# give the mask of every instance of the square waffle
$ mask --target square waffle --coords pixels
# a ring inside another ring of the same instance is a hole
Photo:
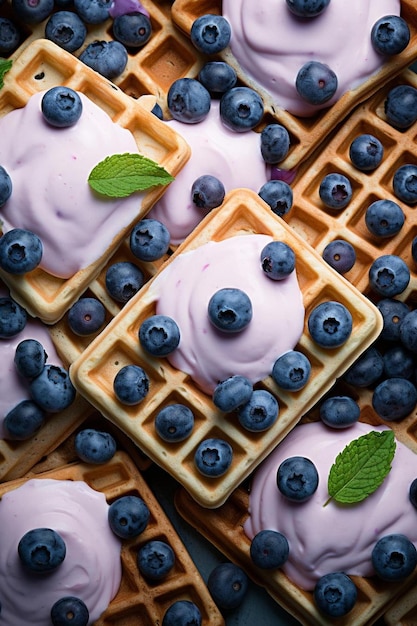
[[[221,626],[225,623],[212,599],[199,573],[176,532],[130,457],[124,452],[117,452],[109,463],[98,465],[77,463],[61,466],[33,476],[40,479],[45,478],[62,480],[85,481],[91,488],[103,493],[109,503],[125,495],[136,495],[142,498],[148,506],[151,514],[147,528],[137,537],[130,540],[123,540],[121,553],[122,567],[122,579],[119,591],[100,618],[95,622],[95,626],[127,626],[137,624],[140,615],[140,623],[144,626],[151,626],[162,623],[164,613],[172,603],[178,600],[192,600],[199,608],[202,615],[202,623],[206,626]],[[139,574],[136,563],[136,554],[141,545],[155,539],[166,541],[173,549],[176,559],[174,567],[164,580],[149,582]],[[27,477],[0,484],[0,497],[25,482]]]
[[[279,390],[270,377],[264,380],[259,386],[270,390],[279,398],[280,416],[270,429],[256,435],[249,433],[214,407],[210,397],[198,390],[189,376],[171,366],[166,359],[150,359],[141,348],[137,337],[138,329],[144,319],[155,312],[155,303],[148,297],[153,278],[131,299],[101,333],[91,342],[71,365],[70,372],[74,385],[86,399],[130,437],[153,460],[165,469],[185,487],[200,504],[209,508],[219,506],[298,421],[301,416],[319,400],[335,381],[376,338],[381,330],[382,319],[375,306],[324,262],[310,246],[267,207],[257,194],[244,188],[230,193],[221,207],[211,212],[166,262],[167,265],[179,254],[193,249],[211,240],[217,241],[247,233],[263,233],[284,241],[292,247],[296,255],[297,274],[303,295],[307,318],[312,308],[324,300],[337,300],[346,305],[353,316],[353,332],[345,344],[329,353],[314,344],[305,327],[298,349],[306,354],[312,365],[311,379],[303,389],[293,394]],[[173,402],[185,403],[195,415],[195,428],[188,439],[174,445],[166,445],[155,435],[154,418],[163,406]],[[194,467],[193,456],[199,443],[209,437],[220,437],[229,442],[234,450],[234,459],[230,468],[223,476],[213,479],[202,476]],[[120,368],[132,362],[142,366],[150,378],[150,390],[145,399],[137,406],[127,408],[117,401],[113,392],[113,380]]]
[[[401,0],[401,14],[407,21],[411,34],[410,43],[401,54],[389,59],[380,71],[359,86],[345,93],[338,102],[311,118],[304,118],[297,117],[278,107],[269,94],[246,75],[240,68],[229,47],[219,53],[219,57],[234,67],[242,84],[255,89],[263,97],[266,116],[278,122],[288,129],[291,140],[291,146],[287,157],[280,164],[280,168],[287,170],[292,170],[296,168],[325,140],[328,135],[346,116],[358,104],[364,101],[378,90],[394,75],[399,73],[417,58],[417,7],[414,0]],[[220,14],[222,6],[221,0],[175,0],[172,7],[172,18],[181,30],[189,35],[193,21],[203,14]]]
[[[130,130],[134,136],[142,154],[156,161],[174,176],[189,157],[189,147],[179,135],[165,125],[144,106],[140,106],[136,101],[72,56],[48,40],[36,40],[30,44],[14,62],[12,68],[6,75],[4,88],[0,91],[0,117],[13,109],[24,106],[32,94],[57,85],[65,85],[83,93],[109,114],[113,121]],[[136,218],[133,223],[123,229],[115,236],[111,245],[100,258],[68,279],[60,279],[38,268],[22,276],[13,276],[4,271],[0,272],[1,277],[8,286],[12,296],[32,315],[49,324],[56,323],[85,290],[90,282],[96,277],[107,260],[114,252],[135,223]],[[163,187],[159,186],[144,192],[138,208],[137,220],[143,217],[163,192]]]

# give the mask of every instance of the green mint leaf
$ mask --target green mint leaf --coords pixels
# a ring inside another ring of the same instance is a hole
[[[395,453],[396,445],[393,430],[380,431],[372,431],[350,442],[338,455],[330,470],[328,481],[329,498],[325,505],[333,498],[339,503],[350,504],[360,502],[371,494],[381,485],[391,468],[391,463]]]
[[[0,90],[4,85],[4,75],[11,69],[12,65],[12,60],[4,59],[5,58],[0,58]]]
[[[118,198],[126,197],[137,191],[142,191],[157,185],[166,185],[174,179],[164,168],[152,160],[142,155],[134,153],[125,153],[123,154],[117,154],[107,157],[96,165],[91,172],[89,176],[88,181],[92,189],[101,194],[109,197]]]

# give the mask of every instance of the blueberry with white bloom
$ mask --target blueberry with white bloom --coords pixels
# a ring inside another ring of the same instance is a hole
[[[210,320],[215,327],[221,331],[230,333],[239,332],[245,329],[250,322],[253,314],[251,301],[248,295],[243,291],[237,288],[223,288],[215,292],[210,299],[208,305],[208,315]]]
[[[213,14],[203,14],[193,21],[190,32],[191,41],[197,50],[208,55],[219,53],[227,47],[230,41],[231,35],[231,28],[227,19],[221,15]]]
[[[335,95],[338,85],[338,79],[336,73],[327,65],[318,61],[308,61],[302,66],[297,74],[295,84],[298,94],[308,103],[314,105],[321,105],[329,101]]]
[[[306,386],[310,378],[311,372],[311,363],[307,356],[299,351],[295,350],[289,350],[276,359],[271,373],[274,380],[282,389],[293,392],[298,391]]]
[[[325,615],[334,618],[341,617],[347,614],[352,610],[356,603],[358,595],[357,588],[352,579],[343,572],[332,572],[322,576],[317,582],[313,593],[315,602],[319,610]]]
[[[157,260],[161,258],[167,253],[170,242],[170,233],[166,226],[158,220],[151,218],[144,218],[135,224],[131,232],[129,241],[131,252],[137,259],[148,262]]]
[[[113,382],[113,390],[118,400],[125,405],[132,406],[138,404],[145,398],[149,391],[149,378],[145,371],[139,366],[131,364],[122,367],[117,373]]]
[[[301,456],[293,456],[287,458],[279,465],[276,478],[277,486],[281,494],[291,501],[300,503],[305,501],[311,497],[317,489],[319,480],[317,469],[313,462],[308,458]]]
[[[413,572],[417,565],[417,551],[414,545],[406,535],[399,533],[392,533],[383,536],[377,541],[373,548],[371,556],[374,569],[378,577],[385,581],[392,582],[404,580]]]
[[[14,275],[23,275],[33,270],[38,267],[41,261],[43,253],[43,245],[41,239],[34,232],[24,229],[18,228],[14,228],[3,234],[0,238],[0,266],[4,271]]]
[[[248,402],[239,407],[237,411],[238,420],[242,427],[251,432],[262,432],[270,428],[277,420],[279,413],[279,405],[277,400],[269,391],[261,389],[255,389],[252,394]]]
[[[229,468],[233,459],[233,451],[231,445],[225,440],[213,437],[203,440],[199,445],[195,453],[194,458],[195,465],[197,469],[202,475],[215,478],[224,475]]]
[[[130,539],[139,535],[146,529],[150,518],[150,511],[143,499],[135,495],[126,495],[118,498],[110,504],[108,512],[108,519],[111,530],[119,537],[123,539]]]
[[[51,609],[51,622],[52,626],[87,626],[89,622],[89,611],[84,601],[77,597],[73,596],[64,596],[55,602]]]
[[[173,118],[178,121],[191,124],[198,123],[205,119],[209,112],[211,105],[211,97],[209,91],[198,80],[191,78],[186,77],[177,79],[173,82],[168,91],[167,98],[167,106]]]
[[[180,342],[180,330],[176,322],[171,317],[163,315],[155,314],[145,319],[139,328],[138,335],[141,346],[151,355],[157,357],[163,357],[172,353],[178,346]]]
[[[115,454],[117,447],[116,441],[110,433],[92,428],[86,428],[79,431],[76,436],[74,444],[75,450],[79,458],[86,463],[97,464],[107,463]]]
[[[231,130],[238,132],[244,132],[254,129],[260,122],[264,113],[264,107],[262,99],[257,92],[248,87],[242,86],[236,86],[225,92],[221,98],[220,103],[220,118],[224,125]]]

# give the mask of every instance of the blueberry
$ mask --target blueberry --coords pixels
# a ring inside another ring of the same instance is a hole
[[[376,346],[372,345],[362,353],[348,369],[343,376],[344,381],[356,387],[364,388],[373,384],[379,380],[383,373],[384,366],[383,362],[383,358],[381,353]]]
[[[16,24],[12,20],[5,17],[0,17],[0,55],[6,57],[13,53],[20,43],[21,39],[21,35],[19,30]]]
[[[250,398],[253,392],[253,385],[251,381],[245,377],[240,375],[234,375],[218,383],[213,392],[213,404],[219,409],[224,412],[232,412],[250,400]]]
[[[278,357],[273,366],[272,373],[272,377],[278,386],[285,390],[293,392],[301,389],[306,385],[310,378],[311,370],[311,364],[308,358],[302,353],[296,350],[290,350]]]
[[[23,400],[7,413],[4,419],[4,426],[9,438],[16,440],[26,440],[33,436],[34,433],[38,431],[45,421],[45,414],[39,406],[34,402],[30,400]]]
[[[230,89],[224,93],[220,100],[220,117],[223,124],[228,128],[236,132],[245,132],[251,130],[259,124],[264,114],[264,106],[261,98],[252,88],[241,86],[237,86]]]
[[[316,583],[313,594],[317,608],[324,614],[333,618],[342,617],[351,611],[355,605],[357,598],[357,589],[352,579],[342,572],[332,572],[321,577]]]
[[[114,263],[107,268],[105,276],[105,280],[106,290],[113,299],[120,303],[124,304],[134,296],[143,285],[145,281],[144,274],[138,266],[128,261],[122,261]]]
[[[374,201],[366,210],[365,215],[365,223],[370,233],[378,237],[391,237],[399,233],[405,222],[405,216],[403,211],[397,203],[388,199]]]
[[[4,271],[14,275],[22,275],[31,271],[37,267],[42,259],[43,247],[41,240],[35,233],[21,228],[15,228],[3,234],[0,238],[0,266]]]
[[[87,45],[78,58],[89,67],[110,80],[119,77],[125,69],[128,61],[128,56],[126,48],[120,41],[114,41],[96,40]]]
[[[409,490],[409,499],[413,507],[417,509],[417,478],[411,482]]]
[[[209,92],[198,80],[191,78],[186,77],[177,79],[173,82],[168,91],[167,98],[167,106],[173,118],[178,121],[192,124],[200,122],[205,119],[209,112],[211,105],[211,97]]]
[[[191,190],[191,197],[194,204],[196,207],[204,209],[212,209],[220,206],[223,202],[225,195],[225,189],[223,184],[217,177],[206,174],[199,177],[193,182]]]
[[[395,345],[387,349],[383,355],[384,371],[384,376],[388,378],[404,378],[411,379],[415,371],[416,364],[415,356],[403,346],[401,345]]]
[[[14,358],[14,362],[16,369],[21,376],[28,379],[31,379],[39,375],[42,371],[48,357],[42,344],[38,340],[29,338],[21,341],[16,348]]]
[[[255,389],[248,402],[239,407],[237,411],[238,419],[242,427],[251,432],[262,432],[270,428],[276,422],[279,412],[279,408],[278,401],[269,391],[261,389]]]
[[[72,332],[80,336],[88,336],[98,332],[105,322],[106,311],[103,304],[96,297],[82,297],[71,306],[68,312],[68,324]]]
[[[362,134],[358,136],[351,142],[349,150],[349,156],[352,163],[358,170],[365,171],[373,171],[379,166],[383,158],[384,152],[383,146],[380,140],[371,134]]]
[[[417,263],[417,236],[415,236],[412,241],[411,244],[411,253],[414,263]]]
[[[373,548],[371,557],[374,569],[378,577],[385,581],[392,582],[404,580],[413,572],[417,564],[417,551],[414,545],[405,535],[398,533],[393,533],[381,537],[376,543]]]
[[[287,5],[289,9],[295,16],[306,18],[310,18],[315,17],[319,15],[329,6],[330,0],[286,0]]]
[[[311,336],[315,343],[324,348],[335,348],[344,344],[351,335],[353,322],[351,313],[343,304],[335,301],[325,301],[316,306],[311,312],[308,319],[308,328]]]
[[[269,123],[261,132],[260,139],[262,156],[265,162],[269,164],[275,164],[285,159],[289,151],[290,145],[290,137],[286,128],[280,124],[276,123]]]
[[[189,437],[194,427],[194,415],[190,408],[181,404],[170,404],[161,409],[158,413],[155,419],[155,428],[159,436],[166,442],[177,442],[182,441]]]
[[[203,14],[193,21],[190,32],[191,41],[197,50],[208,55],[219,53],[227,47],[230,41],[231,35],[231,28],[227,19],[220,15],[214,14]]]
[[[307,61],[300,69],[297,74],[295,83],[296,89],[301,98],[310,104],[315,105],[322,105],[329,101],[335,94],[338,86],[338,81],[337,76],[333,70],[325,64],[317,61]]]
[[[280,217],[282,217],[290,211],[293,205],[293,193],[291,188],[288,183],[282,180],[272,179],[262,185],[258,192],[258,194],[270,207],[273,212]]]
[[[180,331],[175,321],[170,316],[160,315],[156,314],[145,319],[140,326],[138,334],[140,343],[146,352],[156,357],[163,357],[169,355],[178,347],[180,340]]]
[[[378,301],[376,305],[383,318],[383,327],[379,338],[391,342],[400,340],[400,331],[401,323],[404,318],[410,311],[409,306],[404,302],[397,300],[394,298],[383,298]]]
[[[130,539],[136,537],[146,529],[150,518],[150,511],[143,499],[138,496],[131,495],[127,495],[118,498],[110,504],[108,512],[108,519],[110,527],[114,534],[123,539]]]
[[[27,321],[27,314],[24,308],[22,307],[9,296],[0,297],[0,339],[3,339],[13,337],[20,333],[25,328]]]
[[[74,0],[74,8],[84,22],[88,24],[100,24],[106,21],[110,17],[109,10],[114,0]]]
[[[384,111],[388,123],[399,130],[405,130],[412,126],[417,119],[417,89],[410,85],[403,84],[393,87],[388,93],[384,105]]]
[[[132,365],[123,366],[116,375],[113,382],[113,390],[118,400],[125,405],[135,405],[139,403],[145,398],[149,391],[149,379],[145,371],[140,366]]]
[[[410,381],[403,378],[389,378],[384,380],[375,388],[372,398],[372,406],[376,413],[383,419],[389,421],[397,421],[402,419],[411,413],[415,408],[417,404],[417,387]]]
[[[78,93],[72,89],[62,86],[56,86],[48,90],[42,97],[41,106],[42,113],[47,123],[54,127],[63,128],[72,126],[78,121],[81,116],[83,107],[81,99]]]
[[[85,428],[77,433],[74,444],[76,453],[81,460],[87,463],[96,464],[103,464],[107,462],[114,456],[117,447],[115,439],[110,433],[101,431],[91,428]]]
[[[227,91],[235,86],[237,81],[237,74],[233,67],[224,61],[207,61],[200,70],[198,75],[198,79],[209,92],[212,97],[219,97]]]
[[[349,179],[341,173],[328,173],[322,180],[319,187],[319,194],[320,198],[326,207],[335,210],[340,210],[346,207],[352,199],[352,187]]]
[[[152,26],[149,18],[143,13],[139,11],[116,16],[113,21],[113,37],[127,47],[139,48],[146,44],[149,40],[152,34]]]
[[[399,256],[391,254],[387,254],[376,258],[371,265],[369,269],[369,279],[371,288],[386,298],[391,298],[403,292],[409,284],[410,278],[410,271],[404,260]]]
[[[356,252],[354,247],[348,242],[344,240],[338,239],[330,242],[324,248],[322,255],[324,260],[335,270],[342,275],[350,271],[353,267],[356,261]]]
[[[201,612],[195,603],[187,600],[178,600],[169,606],[163,617],[162,626],[201,626],[202,622]]]
[[[273,280],[282,280],[291,274],[295,267],[296,260],[294,251],[289,245],[284,242],[275,240],[269,243],[262,249],[260,257],[261,267],[267,277]]]
[[[397,169],[393,178],[393,189],[396,197],[406,203],[411,205],[417,203],[417,166],[412,164],[405,164]]]
[[[265,529],[257,533],[252,539],[250,547],[250,554],[252,562],[258,567],[262,569],[276,569],[281,567],[287,561],[289,554],[289,546],[287,538],[281,533],[277,531]]]
[[[207,586],[211,596],[218,607],[224,610],[232,610],[241,605],[247,593],[249,581],[247,576],[243,569],[235,564],[230,562],[225,562],[218,565],[211,571],[207,581]]]
[[[291,501],[296,502],[303,502],[309,499],[317,490],[319,479],[316,467],[310,459],[300,456],[292,456],[284,460],[278,467],[276,480],[278,488],[282,495]]]
[[[407,23],[405,19],[397,15],[386,15],[378,20],[373,26],[371,32],[371,42],[374,49],[379,53],[386,55],[396,55],[402,52],[407,46],[410,40],[410,31]]]
[[[166,226],[160,221],[150,218],[144,218],[133,227],[130,236],[130,248],[133,255],[140,260],[145,261],[154,261],[163,257],[168,251],[170,240],[170,234]]]
[[[214,293],[211,297],[208,304],[208,315],[210,320],[215,327],[221,331],[230,333],[239,332],[246,328],[252,318],[252,306],[249,296],[243,291],[236,288],[223,288]]]
[[[84,43],[87,33],[87,29],[84,23],[78,15],[71,11],[62,10],[52,14],[45,25],[45,37],[68,52],[72,53],[79,49]]]
[[[25,24],[38,24],[47,18],[52,12],[54,8],[54,0],[36,0],[35,2],[32,0],[12,0],[11,3],[14,15]]]
[[[41,373],[30,382],[30,393],[33,400],[45,411],[54,413],[59,412],[69,407],[75,399],[76,392],[68,373],[63,367],[55,365],[46,364]]]
[[[80,598],[72,596],[65,596],[54,603],[51,610],[51,622],[52,626],[87,626],[89,622],[89,612],[87,607],[84,602]]]
[[[405,314],[399,325],[399,338],[404,347],[411,351],[412,353],[417,354],[417,308],[412,310],[408,310]]]
[[[174,566],[175,562],[175,555],[173,550],[170,545],[163,541],[157,540],[150,540],[139,548],[137,556],[137,562],[139,570],[144,577],[153,581],[159,581],[167,576]]]
[[[64,541],[60,535],[54,530],[47,528],[36,528],[25,533],[18,543],[18,553],[21,561],[25,568],[32,572],[39,573],[47,573],[52,571],[62,564],[66,555],[66,546]]]
[[[233,450],[229,443],[223,440],[216,438],[209,438],[200,443],[195,453],[194,461],[199,472],[205,476],[210,477],[217,477],[223,475],[231,465],[233,457]]]
[[[345,428],[357,422],[360,416],[360,408],[357,402],[352,398],[348,396],[332,396],[323,401],[320,405],[319,412],[321,421],[328,426],[334,428]]]
[[[10,177],[4,167],[0,166],[0,207],[4,206],[4,205],[10,197],[12,192],[12,182]]]

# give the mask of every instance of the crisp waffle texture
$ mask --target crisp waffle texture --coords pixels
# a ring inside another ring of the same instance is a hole
[[[11,70],[7,73],[4,86],[0,92],[0,117],[15,108],[24,106],[32,94],[57,85],[64,85],[82,92],[109,114],[113,121],[130,130],[134,136],[141,154],[156,161],[174,176],[189,158],[189,147],[183,139],[148,110],[148,106],[142,106],[108,81],[82,63],[74,56],[47,40],[36,40],[30,44],[14,62]],[[1,271],[0,275],[9,288],[12,296],[32,315],[49,324],[56,322],[84,291],[138,220],[145,215],[164,190],[161,185],[145,192],[137,217],[132,223],[115,235],[111,245],[99,259],[67,280],[54,277],[39,268],[22,276],[17,276]]]
[[[141,4],[149,12],[152,28],[152,34],[150,39],[144,46],[137,49],[129,48],[127,65],[123,73],[112,81],[125,93],[135,98],[148,94],[154,94],[162,108],[166,110],[166,95],[170,86],[176,79],[186,76],[195,76],[198,72],[203,63],[203,56],[198,53],[188,38],[171,20],[171,0],[141,0]],[[85,42],[74,54],[77,58],[89,43],[99,40],[108,41],[113,39],[111,18],[100,24],[88,24]],[[15,58],[29,45],[34,41],[45,37],[45,29],[47,19],[39,24],[31,25],[25,25],[22,29],[23,39],[17,50],[11,56]],[[15,20],[10,7],[5,4],[0,10],[0,14]]]
[[[100,465],[93,465],[82,463],[72,463],[35,475],[38,479],[47,478],[62,480],[85,481],[90,487],[105,494],[106,498],[109,503],[125,495],[135,495],[141,497],[147,505],[151,514],[147,527],[137,538],[122,541],[122,579],[119,591],[99,620],[95,621],[95,626],[133,626],[139,623],[144,626],[152,626],[162,623],[164,613],[172,603],[178,600],[189,600],[195,602],[201,611],[203,625],[208,626],[222,626],[224,621],[212,599],[192,560],[168,519],[128,454],[118,451],[108,463]],[[163,581],[149,583],[139,573],[136,562],[136,554],[141,545],[151,540],[161,540],[169,543],[175,554],[175,566]],[[27,477],[17,480],[0,484],[0,496],[22,484]]]
[[[298,277],[303,296],[307,319],[311,310],[322,301],[337,300],[348,306],[353,318],[353,332],[344,345],[329,352],[315,345],[306,328],[297,348],[307,355],[312,365],[311,379],[303,389],[293,394],[279,390],[270,376],[258,386],[271,390],[278,398],[280,409],[279,418],[270,429],[256,435],[245,430],[214,407],[210,397],[199,391],[189,376],[171,366],[166,359],[150,359],[139,345],[137,333],[142,320],[155,313],[155,304],[147,295],[152,283],[152,279],[126,305],[71,366],[70,373],[74,384],[81,394],[106,417],[132,438],[147,455],[170,473],[192,493],[193,497],[204,506],[211,507],[219,506],[238,485],[260,462],[298,421],[301,416],[316,403],[350,365],[377,337],[381,329],[382,319],[375,306],[326,264],[321,257],[268,208],[255,192],[244,189],[231,192],[219,209],[211,212],[167,261],[167,263],[183,252],[194,249],[210,240],[219,241],[243,233],[263,233],[284,241],[295,250]],[[154,420],[157,413],[164,406],[174,402],[184,403],[192,409],[195,417],[195,425],[191,436],[183,442],[172,445],[163,443],[155,433]],[[232,465],[224,475],[215,479],[202,476],[194,467],[194,453],[200,442],[209,437],[223,438],[231,444],[234,454]],[[123,406],[116,398],[113,391],[113,380],[120,368],[133,362],[143,367],[150,379],[150,392],[139,405],[133,407]]]
[[[411,64],[417,57],[417,6],[414,0],[401,0],[401,14],[407,21],[410,28],[411,36],[410,43],[402,53],[388,60],[381,70],[358,87],[347,92],[334,105],[313,117],[304,119],[297,117],[278,107],[269,94],[241,70],[229,47],[219,54],[219,57],[226,61],[235,68],[242,84],[253,88],[263,97],[266,114],[286,127],[291,136],[291,147],[288,155],[280,164],[281,169],[292,170],[298,166],[325,140],[328,135],[347,115],[358,104],[364,101],[378,90],[393,76]],[[192,24],[196,18],[204,14],[221,14],[221,0],[175,0],[172,7],[172,19],[185,33],[190,34]]]

